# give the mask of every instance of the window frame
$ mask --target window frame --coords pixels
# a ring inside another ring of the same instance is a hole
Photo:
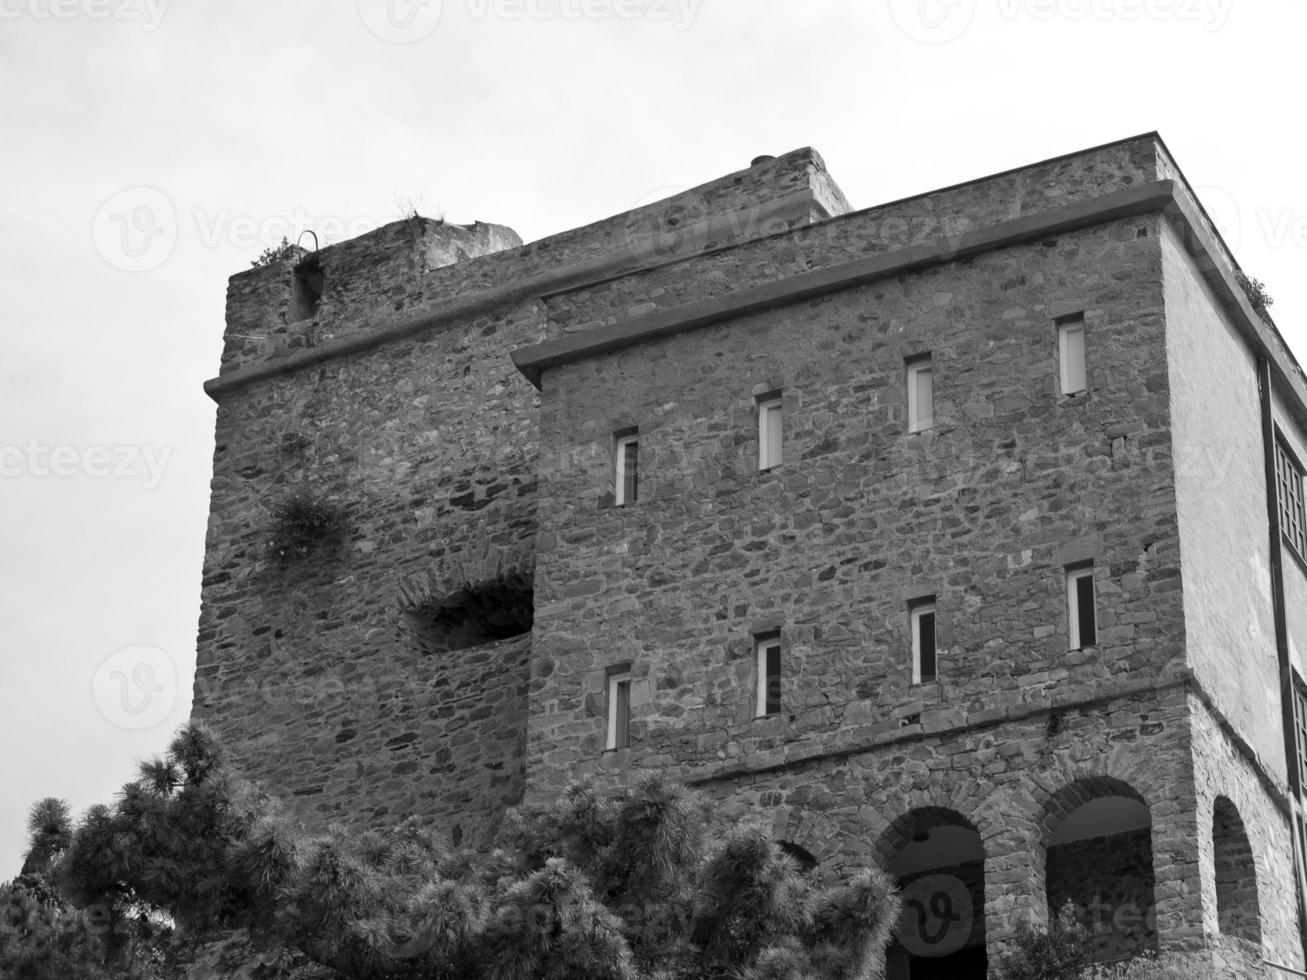
[[[756,398],[755,402],[758,421],[758,470],[762,472],[778,467],[783,463],[783,429],[784,417],[781,392],[773,392]],[[768,423],[770,415],[774,410],[778,418],[776,445],[772,447],[772,441],[769,436]]]
[[[1300,561],[1307,562],[1307,472],[1278,427],[1275,432],[1274,447],[1275,490],[1277,511],[1282,539],[1287,543]]]
[[[631,714],[632,676],[630,664],[622,664],[607,669],[605,677],[605,727],[606,731],[605,751],[615,751],[631,747]],[[619,697],[620,689],[625,686],[625,699],[626,715],[624,728],[621,724],[620,712],[621,702]]]
[[[782,657],[782,644],[779,632],[769,632],[754,636],[754,664],[755,668],[754,717],[758,719],[779,716],[784,712],[780,689],[783,675]],[[773,675],[770,669],[770,654],[775,651],[775,698],[770,697]]]
[[[1065,569],[1068,621],[1068,650],[1072,651],[1095,647],[1099,644],[1099,631],[1095,569],[1093,563],[1078,563]],[[1092,634],[1088,643],[1084,642],[1084,624],[1081,617],[1080,590],[1080,581],[1089,580],[1090,615],[1093,617],[1090,626]]]
[[[906,417],[907,431],[912,434],[927,431],[934,428],[934,400],[935,387],[932,354],[924,353],[908,359],[905,363],[906,375]],[[923,417],[921,412],[919,384],[920,376],[924,373],[929,377],[930,391],[928,414]]]
[[[639,498],[639,444],[640,438],[638,430],[630,429],[615,434],[614,452],[615,456],[614,479],[614,505],[620,507],[635,503]],[[632,469],[632,484],[629,496],[627,492],[626,481],[627,472],[626,468],[628,447],[634,447],[634,455],[635,465]]]
[[[1290,670],[1291,676],[1290,682],[1293,712],[1297,770],[1300,794],[1307,795],[1307,685],[1295,670]]]
[[[909,623],[911,638],[912,660],[912,685],[935,682],[939,678],[938,645],[938,622],[936,597],[932,595],[912,601],[909,605]],[[932,669],[927,677],[923,668],[923,646],[922,641],[924,636],[922,618],[930,616]]]
[[[1065,397],[1073,397],[1088,392],[1087,335],[1085,317],[1083,311],[1054,318],[1057,335],[1060,392]],[[1071,348],[1070,339],[1073,335],[1078,338],[1079,352],[1079,379],[1071,378],[1071,365],[1069,355]],[[1075,380],[1079,380],[1079,387],[1074,386]]]

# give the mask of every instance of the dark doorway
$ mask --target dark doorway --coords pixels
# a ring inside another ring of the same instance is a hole
[[[936,958],[913,958],[910,962],[909,980],[985,980],[987,973],[987,956],[984,946],[976,946],[961,950],[948,956]]]

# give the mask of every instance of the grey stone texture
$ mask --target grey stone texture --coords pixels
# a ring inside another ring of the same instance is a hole
[[[615,780],[636,767],[668,771],[846,875],[949,826],[978,833],[986,859],[972,869],[991,965],[1022,921],[1046,922],[1050,899],[1085,895],[1142,912],[1100,941],[1103,957],[1155,945],[1205,945],[1233,976],[1260,976],[1260,956],[1301,968],[1291,827],[1295,793],[1282,728],[1256,355],[1272,362],[1274,418],[1295,447],[1305,444],[1303,375],[1275,332],[1230,288],[1234,266],[1158,137],[1154,133],[863,211],[851,211],[813,150],[796,151],[625,214],[525,246],[501,225],[454,226],[417,218],[231,278],[222,374],[206,386],[220,404],[193,714],[218,728],[246,768],[292,799],[306,820],[384,826],[416,814],[463,842],[484,843],[506,806],[547,799],[576,774]],[[443,651],[415,635],[412,613],[428,600],[514,572],[534,578],[535,620],[527,635]],[[293,495],[338,507],[350,529],[343,544],[287,565],[267,556],[272,515]],[[1149,828],[1054,846],[1053,835],[1081,806],[1106,799],[1148,806]],[[1069,650],[1066,569],[1092,562],[1098,642]],[[932,596],[937,613],[938,679],[913,684],[909,604]],[[1056,318],[1084,314],[1088,391],[1060,393]],[[754,637],[782,637],[781,714],[757,718]],[[607,669],[631,663],[631,747],[606,752]],[[906,431],[906,363],[930,354],[935,420],[926,432]],[[1288,554],[1284,574],[1293,664],[1307,657],[1307,567]],[[759,472],[757,397],[781,395],[784,461]],[[639,499],[614,505],[614,435],[639,430]],[[315,264],[323,293],[308,317],[300,279]]]

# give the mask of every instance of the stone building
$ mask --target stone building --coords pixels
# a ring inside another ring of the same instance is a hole
[[[854,212],[812,150],[793,151],[650,205],[525,246],[507,227],[409,220],[231,277],[222,372],[206,386],[219,410],[193,714],[219,729],[245,768],[293,800],[307,819],[382,825],[423,813],[460,842],[482,842],[506,805],[549,798],[569,776],[657,768],[768,822],[793,855],[841,874],[876,861],[899,877],[912,910],[890,955],[893,977],[980,977],[1015,928],[1070,900],[1088,910],[1102,959],[1171,943],[1204,944],[1232,976],[1264,976],[1261,958],[1301,969],[1301,859],[1307,616],[1303,466],[1307,458],[1307,381],[1276,329],[1252,307],[1235,263],[1156,133]]]

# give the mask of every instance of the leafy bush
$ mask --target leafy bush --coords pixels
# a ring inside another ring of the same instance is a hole
[[[1046,930],[1023,925],[1015,936],[1012,950],[1000,960],[1000,976],[1005,980],[1077,980],[1089,959],[1089,934],[1080,921],[1075,907],[1069,900],[1058,913],[1051,927]]]
[[[1273,304],[1273,299],[1267,294],[1264,284],[1258,279],[1248,276],[1241,270],[1236,270],[1236,277],[1254,310],[1263,320],[1269,320],[1268,307]]]
[[[251,261],[252,268],[259,268],[275,264],[287,258],[297,255],[300,250],[297,246],[289,242],[284,235],[279,245],[267,248],[255,259]]]

